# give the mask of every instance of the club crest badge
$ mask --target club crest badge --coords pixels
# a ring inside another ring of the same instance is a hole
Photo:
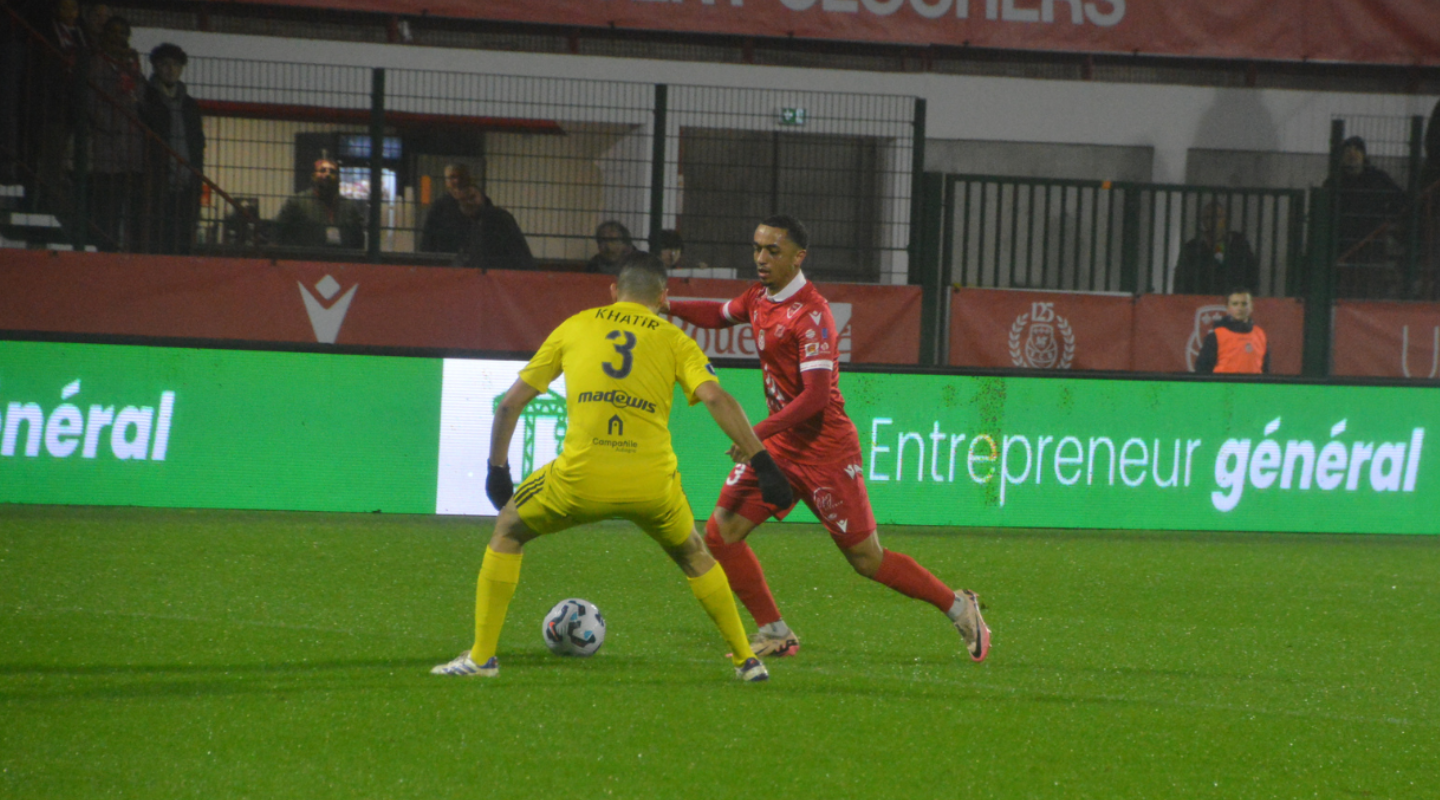
[[[1066,318],[1056,314],[1051,302],[1037,302],[1032,304],[1030,312],[1020,314],[1009,331],[1009,351],[1013,364],[1018,367],[1038,369],[1070,369],[1075,353],[1075,338],[1073,330]]]
[[[1187,371],[1194,371],[1195,361],[1201,350],[1205,336],[1212,331],[1216,323],[1228,313],[1226,306],[1212,304],[1202,306],[1196,310],[1193,327],[1187,342],[1185,355]]]

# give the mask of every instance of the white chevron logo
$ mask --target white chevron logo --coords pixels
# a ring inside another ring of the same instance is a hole
[[[354,285],[337,300],[327,306],[302,283],[297,282],[311,323],[318,342],[335,344],[349,306],[359,285]],[[325,301],[330,301],[340,291],[340,285],[331,275],[327,275],[313,287]]]

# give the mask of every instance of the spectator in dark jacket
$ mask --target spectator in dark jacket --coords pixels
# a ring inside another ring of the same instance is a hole
[[[146,137],[146,213],[149,220],[149,248],[152,252],[188,254],[192,246],[199,213],[201,182],[197,174],[203,172],[206,143],[199,106],[188,94],[180,77],[188,61],[185,51],[176,45],[167,43],[155,47],[149,55],[154,72],[146,87],[140,110],[141,119],[163,142]]]
[[[630,231],[621,223],[613,220],[603,222],[596,228],[595,235],[598,251],[586,264],[585,272],[618,275],[626,259],[631,253],[636,252]]]
[[[1259,280],[1258,264],[1250,244],[1243,233],[1228,229],[1226,206],[1212,200],[1202,207],[1199,221],[1200,234],[1183,245],[1174,273],[1174,293],[1179,294],[1217,294],[1232,286],[1239,285],[1256,286]]]
[[[1406,206],[1405,193],[1388,174],[1371,164],[1368,158],[1365,139],[1353,135],[1342,143],[1341,168],[1337,179],[1327,179],[1325,186],[1336,190],[1338,255],[1344,256],[1369,238],[1370,243],[1346,260],[1353,262],[1380,260],[1383,256],[1383,236],[1372,237],[1382,226],[1397,219]]]
[[[432,203],[426,215],[419,248],[422,252],[455,253],[459,251],[467,236],[468,220],[461,210],[459,197],[461,193],[474,186],[473,176],[468,166],[459,162],[445,165],[444,171],[446,191]]]
[[[494,205],[478,187],[470,186],[460,192],[457,200],[464,224],[462,241],[454,265],[492,269],[529,270],[535,267],[532,255],[524,236],[514,218],[509,212]]]

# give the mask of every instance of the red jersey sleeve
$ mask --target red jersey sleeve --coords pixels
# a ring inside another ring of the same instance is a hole
[[[795,324],[797,355],[801,374],[814,370],[835,371],[838,357],[838,343],[839,337],[830,308],[826,304],[805,309],[803,317]]]

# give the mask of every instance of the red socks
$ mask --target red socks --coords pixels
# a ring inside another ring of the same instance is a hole
[[[910,557],[887,549],[883,551],[882,563],[874,576],[875,580],[909,597],[929,602],[944,613],[949,611],[955,600],[955,593],[931,573]]]
[[[760,563],[748,544],[743,541],[733,544],[726,544],[720,536],[717,523],[712,518],[707,521],[705,541],[715,559],[721,564],[732,589],[752,616],[758,627],[781,620],[781,616],[764,576]]]

